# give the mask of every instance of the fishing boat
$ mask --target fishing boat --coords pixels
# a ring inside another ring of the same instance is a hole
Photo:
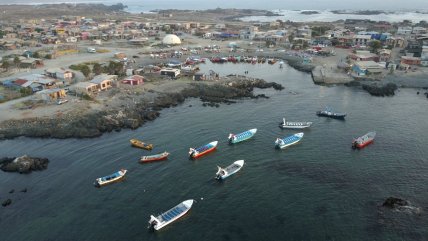
[[[278,138],[277,139],[275,142],[275,147],[281,149],[282,149],[291,145],[298,143],[302,138],[304,134],[305,133],[296,133],[296,134],[286,137],[282,139]]]
[[[229,134],[229,138],[228,136],[229,142],[230,144],[234,144],[249,139],[253,136],[254,136],[257,131],[257,129],[251,129],[249,130],[241,133],[234,135],[236,134]]]
[[[131,139],[130,141],[132,146],[148,150],[152,150],[153,149],[153,145],[152,144],[148,144],[136,139]]]
[[[159,230],[164,227],[178,219],[184,215],[189,211],[193,204],[194,200],[190,199],[185,201],[184,201],[176,206],[165,212],[161,214],[156,217],[152,215],[150,217],[149,224],[148,228],[152,230]]]
[[[110,175],[104,177],[98,178],[95,180],[94,184],[96,187],[100,187],[117,181],[122,179],[125,175],[127,172],[127,170],[125,169],[121,169],[121,170],[114,173]]]
[[[312,124],[312,122],[291,122],[285,121],[285,118],[283,118],[283,122],[280,123],[279,126],[280,127],[284,129],[298,129],[309,128]]]
[[[346,115],[346,113],[342,113],[334,112],[329,108],[325,108],[327,109],[320,111],[318,111],[315,113],[319,116],[328,117],[336,119],[344,119]]]
[[[218,170],[216,174],[216,179],[221,180],[222,180],[236,173],[242,168],[244,164],[244,160],[239,160],[237,161],[225,168],[221,168],[220,166],[216,166],[218,167]]]
[[[376,135],[376,132],[373,131],[366,134],[353,140],[352,144],[352,148],[355,149],[360,149],[372,143],[373,142]]]
[[[215,150],[217,146],[218,142],[219,141],[214,141],[202,146],[195,149],[194,148],[190,148],[189,153],[190,158],[197,158],[202,156],[206,154]]]
[[[168,158],[169,154],[169,153],[165,151],[165,152],[159,154],[146,156],[142,156],[140,159],[141,164],[142,163],[146,163],[151,162],[164,160]]]

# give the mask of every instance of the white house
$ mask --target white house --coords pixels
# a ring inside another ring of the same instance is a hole
[[[408,26],[406,27],[399,27],[396,34],[399,35],[404,35],[406,36],[411,34],[413,30],[412,27]]]

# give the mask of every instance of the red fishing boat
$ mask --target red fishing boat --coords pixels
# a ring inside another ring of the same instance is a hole
[[[159,154],[146,156],[142,156],[140,160],[140,163],[146,163],[151,162],[164,160],[168,158],[169,154],[169,153],[165,151],[165,152]]]
[[[366,134],[353,140],[352,144],[352,148],[355,149],[357,148],[360,149],[372,143],[373,142],[376,135],[376,132],[373,131]]]
[[[206,154],[215,150],[218,143],[218,141],[214,141],[212,142],[207,144],[203,146],[199,147],[195,149],[194,148],[190,148],[189,155],[190,158],[197,158],[202,156]]]

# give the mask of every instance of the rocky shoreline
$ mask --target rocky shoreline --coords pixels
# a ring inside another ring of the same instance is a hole
[[[80,116],[69,114],[47,118],[30,118],[18,120],[10,120],[0,123],[0,139],[12,139],[20,136],[44,138],[56,138],[60,139],[71,138],[88,138],[97,137],[106,132],[119,131],[122,129],[135,129],[143,125],[145,122],[154,120],[160,115],[159,111],[165,108],[174,107],[183,102],[188,98],[199,98],[204,104],[204,106],[212,106],[219,107],[220,103],[232,104],[236,99],[249,98],[269,98],[263,95],[256,96],[253,92],[254,88],[273,88],[280,91],[284,88],[279,84],[265,81],[261,79],[256,79],[239,76],[230,76],[216,83],[189,83],[184,90],[172,93],[158,93],[156,98],[153,102],[141,101],[132,106],[123,106],[120,108],[106,109],[99,111],[93,111]]]

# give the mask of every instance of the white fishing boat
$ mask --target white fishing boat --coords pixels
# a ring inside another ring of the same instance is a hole
[[[95,180],[94,184],[96,187],[100,187],[106,185],[120,180],[124,177],[127,172],[127,170],[125,169],[121,169],[121,170],[114,173],[110,175],[104,177],[98,178]]]
[[[305,133],[296,133],[296,134],[286,137],[282,139],[278,138],[277,139],[275,142],[275,147],[278,148],[282,149],[291,145],[298,143],[302,138],[304,134]]]
[[[184,201],[176,206],[161,214],[156,217],[152,215],[150,216],[149,225],[148,229],[149,228],[153,230],[159,230],[164,227],[178,219],[184,215],[189,211],[193,204],[194,200],[190,199],[185,201]]]
[[[280,127],[286,129],[300,129],[309,128],[312,124],[312,122],[293,122],[285,121],[285,118],[283,118],[283,122],[279,124]]]
[[[236,173],[242,168],[244,164],[244,160],[239,160],[237,161],[225,168],[222,168],[218,166],[218,170],[216,174],[216,179],[221,180],[222,180]]]

